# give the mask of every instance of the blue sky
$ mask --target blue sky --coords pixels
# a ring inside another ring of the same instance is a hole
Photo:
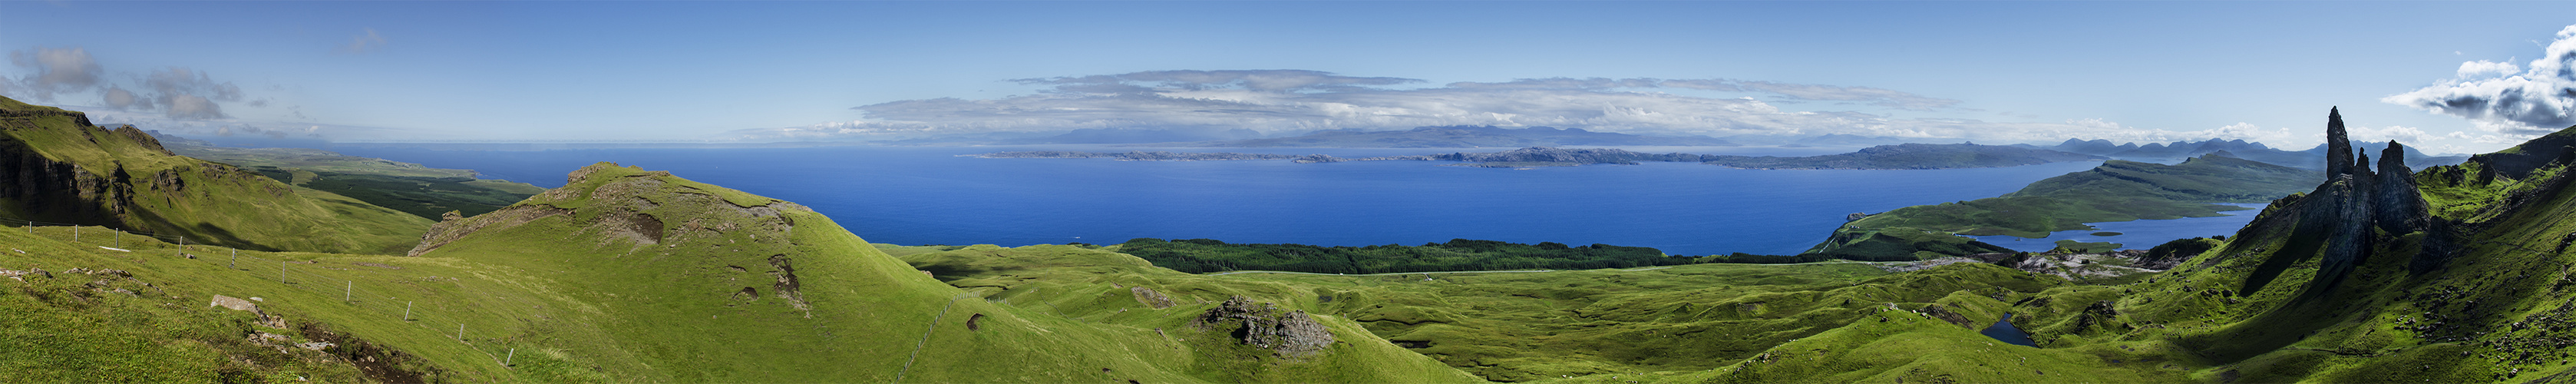
[[[338,140],[470,139],[813,140],[1082,128],[1239,126],[1269,132],[1322,128],[1388,129],[1435,123],[1498,123],[1717,136],[1840,133],[1975,139],[1979,142],[2244,138],[2296,149],[2317,145],[2324,109],[2339,105],[2363,139],[2400,138],[2438,152],[2485,152],[2559,126],[2570,100],[2497,98],[2480,92],[2539,94],[2576,81],[2533,71],[2576,18],[2576,2],[670,2],[217,2],[0,2],[0,50],[12,52],[0,95],[92,111],[101,120],[190,133],[321,135]],[[2442,111],[2415,106],[2426,100],[2503,103]],[[2461,73],[2465,62],[2511,63],[2513,72]],[[1291,79],[1304,87],[1262,89],[1245,79]],[[1589,84],[1519,80],[1553,78],[1610,80]]]

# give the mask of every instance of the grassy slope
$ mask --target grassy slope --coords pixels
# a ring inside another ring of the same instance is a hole
[[[0,201],[0,216],[56,221],[91,220],[116,220],[125,229],[188,237],[193,241],[260,249],[285,249],[328,252],[395,253],[413,243],[430,222],[424,219],[327,192],[291,186],[227,165],[167,154],[150,144],[138,141],[139,131],[127,133],[80,125],[71,116],[58,114],[6,123],[5,137],[41,154],[47,160],[76,164],[109,183],[101,189],[121,189],[133,193],[132,203],[119,208],[126,213],[118,218],[56,218],[32,212],[28,202]],[[0,98],[0,110],[25,111],[61,111],[50,107],[34,106]],[[119,184],[112,175],[120,171],[131,177]]]
[[[893,382],[899,372],[912,382],[1296,381],[1439,382],[1466,379],[1463,375],[1395,347],[1346,339],[1321,357],[1304,363],[1273,362],[1266,376],[1230,377],[1234,369],[1208,371],[1201,366],[1241,363],[1243,354],[1212,337],[1159,336],[1154,328],[1177,330],[1203,306],[1169,309],[1121,323],[1097,323],[985,301],[982,297],[1009,292],[950,287],[882,253],[820,215],[773,200],[631,168],[593,167],[594,172],[564,188],[521,204],[573,209],[577,214],[542,218],[517,227],[485,229],[432,251],[428,256],[523,271],[518,284],[536,283],[569,305],[547,316],[563,320],[524,323],[510,331],[543,338],[613,375],[613,380],[752,382]],[[599,221],[624,209],[649,206],[641,211],[661,219],[671,235],[654,245],[619,239],[599,240]],[[773,256],[790,260],[810,310],[799,309],[778,295]],[[724,212],[763,206],[777,208],[784,221]],[[908,372],[904,366],[927,329],[929,340]],[[965,330],[963,322],[980,313],[981,331]],[[792,223],[793,230],[767,230],[772,223]],[[746,287],[759,293],[748,298],[733,295]],[[1343,333],[1354,327],[1329,318]],[[727,229],[690,231],[693,226]]]
[[[451,210],[470,216],[489,212],[544,191],[541,187],[502,180],[478,180],[471,170],[430,168],[417,164],[342,155],[329,151],[295,148],[238,148],[214,146],[173,140],[167,144],[170,150],[181,155],[244,167],[279,181],[342,195],[434,220]]]
[[[1003,303],[1095,321],[1119,323],[1149,310],[1131,289],[1144,286],[1184,304],[1241,295],[1359,322],[1374,334],[1490,380],[1523,381],[1642,372],[1694,371],[1716,368],[1757,354],[1777,344],[1825,332],[1891,303],[1911,311],[1937,302],[1955,308],[2004,306],[1991,297],[2017,298],[2066,284],[2056,278],[2026,274],[1982,264],[1961,264],[1920,273],[1892,274],[1860,262],[1783,265],[1702,264],[1638,270],[1613,269],[1532,273],[1461,273],[1376,275],[1372,276],[1257,273],[1197,276],[1156,268],[1138,258],[1101,249],[1047,245],[1011,248],[982,245],[967,247],[882,247],[959,288],[1007,288]],[[1993,322],[1999,311],[1967,311],[1972,321]]]
[[[52,277],[32,275],[0,280],[0,345],[0,370],[13,382],[291,382],[300,377],[328,382],[357,382],[361,374],[353,365],[322,352],[261,345],[244,336],[264,332],[290,336],[282,345],[310,340],[291,330],[256,326],[251,313],[209,307],[197,284],[122,258],[131,254],[60,242],[16,230],[0,231],[0,268],[22,271],[47,270]],[[130,270],[133,276],[71,273],[74,268]]]
[[[2481,173],[2476,163],[2428,169],[2415,175],[2438,216],[2460,222],[2467,240],[2456,257],[2425,273],[2408,270],[2426,233],[2382,233],[2376,252],[2336,288],[2318,293],[2307,292],[2319,266],[2316,256],[2274,254],[2290,243],[2318,240],[2290,238],[2290,228],[2303,219],[2290,210],[2272,209],[2228,241],[2172,270],[2130,285],[2058,287],[2007,308],[2047,349],[1989,347],[1970,337],[1907,330],[1911,320],[1892,317],[1888,323],[1866,322],[1774,348],[1772,354],[1791,358],[1749,362],[1716,372],[1671,375],[1678,381],[1820,382],[1927,380],[1959,382],[2484,382],[2539,380],[2562,381],[2576,375],[2566,340],[2576,339],[2576,292],[2571,292],[2568,248],[2576,231],[2576,188],[2568,188],[2565,164],[2540,167],[2523,179]],[[2248,278],[2268,264],[2286,267],[2277,279],[2249,292]],[[1898,349],[1971,353],[1889,353]]]
[[[36,234],[0,230],[0,245],[48,252],[5,258],[12,267],[125,269],[164,288],[183,305],[215,294],[265,298],[264,309],[294,321],[319,323],[406,354],[399,367],[438,380],[472,382],[890,382],[1013,382],[1213,382],[1473,382],[1473,377],[1371,337],[1347,318],[1317,317],[1341,336],[1319,356],[1286,360],[1239,344],[1229,335],[1194,331],[1186,324],[1209,303],[1134,313],[1117,322],[1097,322],[985,300],[1006,291],[950,287],[884,254],[823,217],[782,202],[630,168],[601,168],[566,192],[539,197],[522,205],[564,207],[576,214],[537,219],[515,227],[492,226],[451,241],[422,257],[244,251],[251,261],[228,267],[228,253],[178,259],[174,245],[127,238],[127,253],[65,242],[69,228],[41,227]],[[87,350],[125,357],[101,363],[0,354],[0,362],[70,370],[157,365],[131,362],[196,361],[102,377],[149,381],[203,377],[222,371],[203,361],[209,352],[186,349],[185,337],[150,333],[150,323],[99,329],[133,343],[166,345],[157,351],[111,345]],[[635,210],[639,211],[670,219],[670,236],[648,246],[591,221]],[[773,255],[790,261],[804,310],[780,294]],[[252,372],[346,378],[348,371],[321,362]],[[0,334],[53,334],[63,329],[45,324],[0,323]],[[55,311],[8,296],[0,298],[0,311]],[[217,339],[239,336],[235,319],[213,332]],[[746,207],[772,207],[779,216],[739,214]],[[589,193],[604,186],[621,190],[593,200]],[[980,313],[980,330],[965,330],[964,322]],[[193,310],[197,317],[221,316],[229,311]],[[643,179],[661,181],[657,187],[623,182]],[[690,224],[723,230],[689,231]],[[763,226],[791,222],[794,229]],[[746,286],[758,294],[736,296]]]

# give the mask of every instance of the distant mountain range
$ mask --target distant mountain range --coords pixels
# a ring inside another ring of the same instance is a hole
[[[1542,147],[1584,145],[1724,146],[1738,145],[1726,140],[1701,136],[1651,136],[1589,131],[1577,128],[1562,129],[1549,127],[1505,128],[1490,126],[1437,126],[1398,131],[1327,130],[1291,137],[1153,144],[1149,146],[1214,147],[1352,147],[1375,148],[1469,148],[1492,147]]]
[[[1798,157],[1713,155],[1678,153],[1644,153],[1612,148],[1598,149],[1531,147],[1501,152],[1465,153],[1347,158],[1319,154],[1307,155],[1260,154],[1227,152],[1209,153],[1182,153],[1158,151],[1101,152],[1051,151],[1021,151],[988,153],[977,156],[985,158],[1109,158],[1134,161],[1290,160],[1301,163],[1404,160],[1425,161],[1460,161],[1464,166],[1509,168],[1606,164],[1636,165],[1642,162],[1693,162],[1747,169],[1941,169],[2020,166],[2067,161],[2102,160],[2100,156],[2019,147],[1967,144],[1899,144],[1865,148],[1851,153]]]
[[[2143,145],[2132,143],[2114,145],[2108,140],[2069,140],[2054,146],[2019,144],[2013,146],[2102,156],[2126,160],[2155,161],[2193,158],[2212,153],[2225,152],[2231,157],[2305,169],[2324,169],[2327,146],[2321,145],[2304,151],[2286,151],[2243,140],[2209,140],[2198,142],[2151,143]],[[2416,168],[2459,164],[2468,160],[2467,156],[2433,156],[2407,146],[2404,150],[2407,165]],[[2351,144],[2357,150],[2366,150],[2375,153],[2388,147],[2385,142],[2364,142],[2356,141]]]

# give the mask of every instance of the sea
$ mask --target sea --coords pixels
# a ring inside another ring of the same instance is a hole
[[[502,149],[371,144],[328,146],[344,154],[479,171],[483,177],[557,187],[573,169],[601,161],[635,166],[813,207],[870,242],[909,245],[1115,244],[1136,238],[1212,239],[1233,243],[1291,243],[1335,246],[1416,245],[1462,239],[1654,247],[1674,255],[1796,254],[1823,240],[1852,213],[1875,213],[1906,206],[1970,200],[2010,193],[2033,181],[2095,167],[2099,162],[2069,162],[2013,167],[1933,170],[1748,170],[1690,163],[1519,168],[1449,167],[1438,161],[1384,161],[1300,164],[1282,160],[1192,161],[1122,161],[1110,159],[1014,159],[973,157],[983,153],[1024,150],[1226,152],[1333,155],[1347,157],[1498,151],[1510,148],[1469,149],[1227,148],[1147,148],[1088,146],[708,148],[612,148]],[[2230,234],[2245,221],[2226,216],[2100,224],[2130,248],[2149,247],[2174,238]],[[1848,152],[1855,148],[1703,147],[1623,147],[1648,152],[1797,156]],[[2052,240],[1987,240],[2014,249],[2045,250]]]

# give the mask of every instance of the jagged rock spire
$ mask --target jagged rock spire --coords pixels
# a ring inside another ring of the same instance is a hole
[[[2390,140],[2378,161],[2377,168],[2381,174],[2397,173],[2402,175],[2413,173],[2404,164],[2404,146],[2395,140]]]
[[[2340,116],[2338,107],[2330,107],[2326,141],[2327,149],[2327,164],[2326,173],[2329,178],[2340,175],[2353,173],[2355,154],[2350,144],[2345,126]]]

